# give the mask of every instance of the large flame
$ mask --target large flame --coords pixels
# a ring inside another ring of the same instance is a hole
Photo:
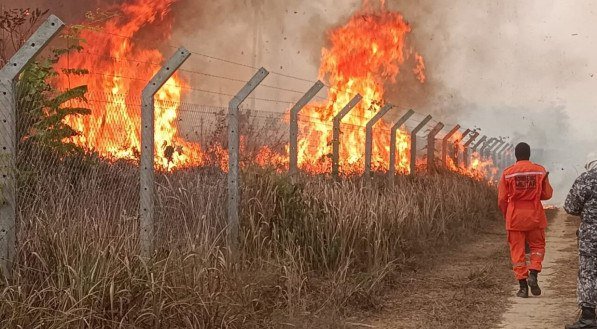
[[[69,74],[60,76],[58,83],[60,87],[87,84],[90,91],[90,102],[82,105],[89,107],[92,115],[67,118],[66,122],[80,133],[71,141],[85,148],[94,150],[103,157],[114,159],[137,159],[141,150],[140,139],[141,115],[140,96],[142,90],[159,68],[164,59],[160,52],[134,41],[139,32],[148,25],[163,20],[174,0],[160,0],[150,1],[136,0],[126,2],[116,9],[116,14],[105,22],[100,31],[86,30],[81,31],[81,38],[85,41],[84,52],[72,54],[61,58],[58,66],[62,68],[84,68],[92,72],[85,76]],[[193,165],[200,165],[203,161],[200,146],[183,140],[179,136],[176,120],[184,82],[175,75],[155,94],[155,156],[156,166],[163,169],[181,168]]]
[[[405,37],[411,30],[410,26],[399,13],[387,11],[382,3],[381,10],[372,10],[369,6],[354,15],[347,24],[331,31],[329,35],[331,47],[323,49],[320,70],[320,78],[326,78],[331,86],[328,93],[328,100],[324,103],[308,106],[301,112],[309,123],[302,125],[298,159],[300,168],[313,173],[327,172],[331,169],[332,135],[332,119],[358,93],[364,98],[343,120],[343,126],[340,141],[340,166],[343,173],[356,173],[364,171],[364,156],[365,126],[379,110],[385,95],[385,83],[395,83],[402,65],[412,54],[412,50],[405,47]],[[390,125],[382,120],[374,127],[372,167],[378,170],[387,170],[389,165],[390,141]],[[399,131],[397,139],[397,157],[396,166],[398,172],[407,172],[409,165],[409,135],[403,131]],[[425,79],[423,58],[416,53],[413,60],[417,62],[414,72],[422,83]]]
[[[380,7],[374,8],[368,1],[364,1],[364,7],[352,16],[346,24],[329,32],[329,46],[322,50],[320,77],[330,85],[326,101],[307,106],[301,111],[298,162],[301,169],[310,173],[327,173],[331,171],[332,133],[332,119],[358,93],[364,98],[343,120],[340,141],[340,167],[343,174],[361,173],[364,169],[365,126],[384,104],[386,84],[393,84],[400,73],[414,74],[420,83],[426,83],[425,62],[422,56],[406,45],[406,38],[412,29],[400,13],[388,11],[382,0]],[[140,97],[142,90],[164,61],[162,54],[144,42],[136,41],[144,29],[153,24],[158,24],[166,37],[171,33],[169,24],[164,20],[175,0],[131,0],[115,8],[116,15],[106,20],[98,30],[83,30],[80,35],[86,42],[82,53],[71,54],[60,59],[57,67],[82,68],[92,71],[89,75],[66,74],[58,77],[58,86],[65,88],[75,85],[87,84],[90,91],[90,102],[84,105],[92,110],[92,115],[66,118],[66,122],[80,133],[70,141],[109,159],[138,159],[140,151],[141,104]],[[175,75],[156,93],[155,112],[155,158],[157,167],[167,170],[206,165],[218,166],[226,172],[228,164],[227,150],[222,144],[211,142],[204,153],[199,144],[191,143],[181,138],[177,125],[179,106],[187,82]],[[387,171],[389,164],[391,123],[382,120],[373,128],[373,170]],[[288,153],[274,151],[266,146],[261,146],[249,162],[262,167],[273,167],[283,170],[288,169]],[[456,156],[451,154],[448,165],[450,169],[475,177],[482,177],[491,173],[493,166],[490,161],[474,155],[470,168],[461,169]],[[403,173],[409,172],[410,137],[405,131],[399,130],[397,136],[396,172]],[[453,152],[461,152],[462,135],[456,134]],[[245,136],[241,136],[241,154],[245,151]]]

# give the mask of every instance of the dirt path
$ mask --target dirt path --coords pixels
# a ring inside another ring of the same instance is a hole
[[[577,262],[577,253],[575,232],[577,225],[576,220],[569,217],[563,212],[559,212],[556,218],[551,222],[547,235],[547,248],[543,271],[540,275],[540,284],[544,292],[539,298],[522,299],[513,297],[508,300],[509,307],[497,328],[511,329],[542,328],[563,328],[565,324],[574,320],[577,312],[575,289]]]
[[[426,263],[422,263],[418,269],[402,273],[394,289],[395,293],[389,297],[382,312],[365,322],[371,328],[399,329],[422,328],[488,328],[487,323],[495,323],[505,309],[505,302],[510,292],[504,289],[511,282],[510,263],[507,253],[506,238],[502,222],[496,219],[491,225],[478,235],[469,237],[467,241],[461,241],[459,247],[438,250],[436,254],[428,257]]]
[[[387,299],[383,310],[365,320],[355,321],[354,327],[395,329],[424,328],[499,328],[518,329],[527,328],[540,329],[563,328],[565,323],[573,320],[576,316],[575,288],[577,265],[575,232],[577,227],[577,221],[561,213],[552,212],[550,226],[547,233],[547,247],[544,271],[539,279],[545,294],[539,298],[519,299],[511,297],[517,291],[517,284],[512,275],[505,233],[502,224],[498,222],[482,233],[452,250],[439,250],[437,255],[428,257],[429,262],[410,272],[405,272],[396,282],[393,293]]]

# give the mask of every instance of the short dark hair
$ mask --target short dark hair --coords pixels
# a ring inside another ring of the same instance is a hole
[[[515,148],[515,154],[517,161],[521,161],[528,160],[530,159],[531,151],[530,146],[526,143],[522,142],[518,144],[517,144]]]

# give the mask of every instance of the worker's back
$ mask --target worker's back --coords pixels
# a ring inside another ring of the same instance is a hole
[[[517,231],[528,231],[547,228],[547,223],[545,213],[540,200],[549,200],[552,196],[553,190],[546,178],[547,174],[545,168],[530,161],[519,161],[505,170],[500,181],[499,192],[499,204],[506,217],[506,229]]]
[[[597,225],[597,167],[584,173],[578,177],[565,203],[565,209],[569,214],[581,216],[583,223],[589,223],[593,225]]]

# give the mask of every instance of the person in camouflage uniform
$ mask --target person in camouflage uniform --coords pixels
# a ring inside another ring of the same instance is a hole
[[[587,171],[578,177],[573,186],[566,200],[564,208],[568,214],[577,216],[581,216],[581,223],[577,233],[578,237],[579,253],[578,301],[582,311],[580,318],[576,323],[566,326],[565,329],[597,329],[597,322],[595,313],[597,305],[597,154],[589,155],[586,167]]]

